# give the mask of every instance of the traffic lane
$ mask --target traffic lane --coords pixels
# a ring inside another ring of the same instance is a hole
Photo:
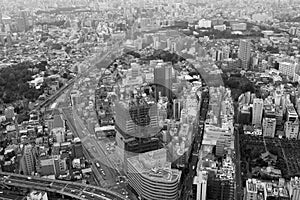
[[[16,194],[11,194],[4,192],[0,192],[0,199],[5,200],[16,200],[21,199],[19,200],[24,199],[24,195],[20,196]]]
[[[94,154],[95,161],[100,163],[101,167],[97,167],[96,165],[96,168],[98,172],[108,185],[112,185],[115,184],[115,180],[116,176],[113,173],[113,169],[111,168],[107,165],[108,161],[105,161],[107,160],[102,158],[107,156],[103,154],[99,156],[99,152],[102,152],[99,149],[99,147],[95,147],[96,151],[97,152],[93,152]],[[104,174],[100,171],[104,170]]]
[[[102,176],[100,172],[97,168],[94,162],[93,163],[94,158],[99,156],[99,154],[96,155],[92,153],[92,151],[88,150],[91,148],[89,147],[95,146],[91,143],[95,142],[92,140],[92,141],[88,138],[85,137],[83,133],[84,131],[84,127],[83,129],[79,119],[77,118],[76,117],[79,117],[76,114],[71,117],[68,113],[65,113],[69,111],[64,111],[65,116],[71,125],[74,130],[74,133],[82,140],[82,144],[84,148],[86,148],[88,153],[86,154],[90,154],[94,157],[93,159],[88,155],[84,155],[89,158],[88,159],[92,161],[93,169],[97,169],[92,171],[96,174],[97,181],[101,183],[103,183],[100,185],[104,186],[104,184],[108,184],[106,183],[103,184],[104,181],[104,179]],[[103,160],[104,156],[101,156],[101,160]],[[74,124],[73,124],[70,122],[73,121],[74,120]],[[73,119],[75,118],[77,119]],[[97,153],[96,151],[95,153]],[[75,124],[77,125],[74,125]]]
[[[63,190],[64,192],[79,196],[81,194],[81,190],[72,189],[68,188],[63,188]]]
[[[50,187],[50,185],[48,184],[41,183],[35,182],[31,182],[23,180],[10,179],[5,181],[6,184],[14,186],[18,184],[27,186],[28,187],[32,186],[43,187]]]

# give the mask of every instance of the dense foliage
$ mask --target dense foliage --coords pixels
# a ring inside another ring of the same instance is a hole
[[[34,79],[32,77],[35,73],[31,70],[28,69],[39,68],[37,69],[41,70],[45,69],[45,64],[47,63],[42,63],[35,65],[29,62],[26,62],[22,63],[1,69],[0,70],[0,102],[8,103],[12,103],[18,100],[27,99],[30,101],[34,101],[35,100],[42,94],[42,90],[37,90],[34,88],[30,88],[29,85],[28,81],[30,81]]]

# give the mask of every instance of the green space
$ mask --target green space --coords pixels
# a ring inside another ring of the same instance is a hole
[[[0,69],[0,103],[8,104],[13,103],[17,101],[29,101],[34,102],[43,92],[43,87],[39,90],[29,86],[28,80],[29,81],[33,80],[32,76],[36,74],[41,70],[45,70],[45,63],[35,64],[35,65],[30,62],[25,62],[14,65]]]

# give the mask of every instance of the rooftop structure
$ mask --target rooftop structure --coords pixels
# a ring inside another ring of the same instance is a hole
[[[171,163],[167,161],[167,151],[164,149],[159,149],[159,150],[148,152],[134,157],[128,158],[128,175],[129,183],[136,191],[141,197],[148,200],[153,199],[168,199],[173,200],[178,198],[178,191],[179,183],[181,175],[181,171],[175,169],[171,169]]]

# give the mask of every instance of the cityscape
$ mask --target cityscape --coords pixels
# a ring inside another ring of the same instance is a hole
[[[290,0],[99,0],[0,0],[0,200],[60,200],[65,199],[94,200],[300,200],[300,0]]]

